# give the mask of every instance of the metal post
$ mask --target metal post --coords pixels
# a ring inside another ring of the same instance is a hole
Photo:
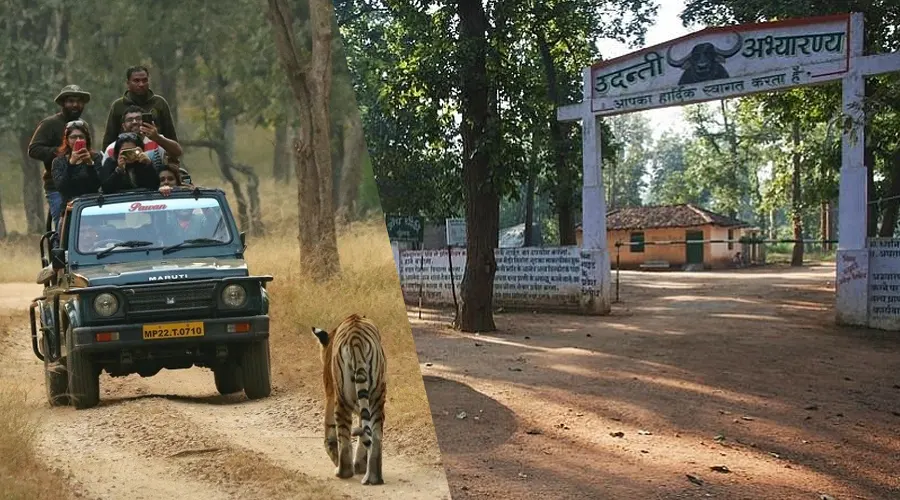
[[[455,288],[455,283],[453,271],[452,254],[452,244],[447,246],[448,251],[448,255],[449,269],[451,281],[451,290],[454,302],[455,312],[454,322],[458,319],[459,313],[459,308],[456,295]]]

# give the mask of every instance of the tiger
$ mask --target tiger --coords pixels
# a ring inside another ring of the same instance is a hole
[[[343,320],[330,334],[320,328],[313,326],[312,331],[320,343],[325,399],[324,431],[326,451],[336,467],[335,475],[340,478],[349,478],[355,474],[365,474],[361,482],[364,486],[384,484],[382,472],[382,443],[386,394],[386,362],[379,329],[373,321],[357,314],[352,314]],[[353,461],[351,466],[351,436],[358,437]],[[359,417],[359,426],[351,428],[354,413]]]

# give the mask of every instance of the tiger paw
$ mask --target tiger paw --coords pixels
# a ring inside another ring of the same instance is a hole
[[[339,466],[335,470],[335,476],[339,478],[344,479],[353,477],[354,473],[353,469],[349,467],[345,469]]]
[[[361,484],[366,485],[380,485],[384,484],[383,477],[372,474],[366,474],[366,475],[361,482]]]

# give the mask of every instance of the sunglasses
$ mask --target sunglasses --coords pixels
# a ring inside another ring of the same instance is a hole
[[[86,136],[82,134],[70,134],[68,137],[71,139],[86,139]]]
[[[71,121],[66,124],[66,128],[70,128],[76,126],[86,126],[86,122],[80,119],[78,120]]]

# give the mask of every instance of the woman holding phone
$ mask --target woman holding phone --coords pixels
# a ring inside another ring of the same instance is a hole
[[[51,165],[51,175],[65,203],[78,196],[97,192],[101,185],[101,177],[99,172],[101,165],[102,155],[92,149],[91,135],[87,125],[82,119],[67,123],[62,142]]]

